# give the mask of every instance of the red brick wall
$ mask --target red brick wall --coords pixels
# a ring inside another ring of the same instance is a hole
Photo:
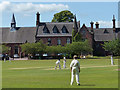
[[[80,31],[80,32],[82,35],[82,31],[85,30],[85,34],[86,32],[85,36],[82,36],[82,37],[87,39],[89,42],[92,48],[93,44],[93,36],[84,25]]]
[[[47,44],[48,43],[48,39],[50,38],[51,40],[51,44],[53,45],[57,45],[57,42],[58,38],[61,40],[61,45],[64,46],[67,42],[67,38],[70,38],[70,44],[72,41],[72,37],[68,37],[64,36],[63,37],[41,37],[37,40],[42,40],[44,44]]]
[[[21,48],[20,45],[22,44],[14,43],[8,43],[7,46],[11,48],[8,54],[9,54],[10,57],[13,57],[14,53],[14,47],[17,46],[18,46],[19,49],[18,54],[20,57],[21,55],[20,56],[21,52]]]

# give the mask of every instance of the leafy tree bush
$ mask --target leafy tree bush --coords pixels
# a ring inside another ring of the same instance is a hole
[[[47,46],[43,44],[42,41],[40,41],[36,43],[26,43],[21,45],[22,51],[23,52],[25,52],[27,54],[33,54],[31,55],[35,56],[35,54],[39,54],[42,55],[45,51],[46,47]]]
[[[0,45],[0,53],[3,53],[4,54],[9,52],[9,47],[8,47],[5,45]]]
[[[73,22],[73,17],[74,19],[73,13],[69,12],[71,11],[65,10],[63,11],[62,11],[58,13],[54,14],[54,16],[52,20],[52,22],[64,22],[68,21],[69,22]]]
[[[116,55],[120,55],[120,40],[118,39],[110,41],[107,42],[104,42],[103,47],[105,50],[109,51],[113,54]]]

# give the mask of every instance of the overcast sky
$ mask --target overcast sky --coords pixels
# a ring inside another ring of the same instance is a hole
[[[80,20],[81,27],[85,22],[86,26],[90,27],[90,23],[91,21],[98,22],[100,23],[100,27],[112,27],[112,18],[114,14],[116,19],[116,23],[117,25],[118,15],[118,3],[116,2],[15,2],[5,1],[1,1],[0,4],[0,13],[2,13],[0,17],[2,17],[2,25],[0,25],[0,27],[10,27],[11,19],[12,19],[12,15],[14,12],[18,28],[19,27],[32,27],[36,25],[36,12],[40,12],[40,21],[43,22],[51,22],[52,19],[54,14],[59,12],[63,10],[69,10],[74,14],[76,14],[77,20]]]

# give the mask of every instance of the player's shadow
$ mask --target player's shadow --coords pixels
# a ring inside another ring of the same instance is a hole
[[[80,86],[95,86],[97,85],[91,84],[80,84]]]

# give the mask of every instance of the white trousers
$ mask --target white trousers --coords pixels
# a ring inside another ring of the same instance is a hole
[[[64,63],[63,66],[63,68],[66,68],[66,63]]]
[[[56,70],[58,65],[59,65],[59,69],[61,69],[61,67],[60,63],[58,64],[56,64],[55,68]]]
[[[115,64],[113,62],[113,57],[111,55],[111,65]]]
[[[77,69],[72,69],[71,78],[71,84],[72,86],[74,79],[75,74],[76,76],[76,80],[77,84],[80,84],[79,79],[79,70]]]

